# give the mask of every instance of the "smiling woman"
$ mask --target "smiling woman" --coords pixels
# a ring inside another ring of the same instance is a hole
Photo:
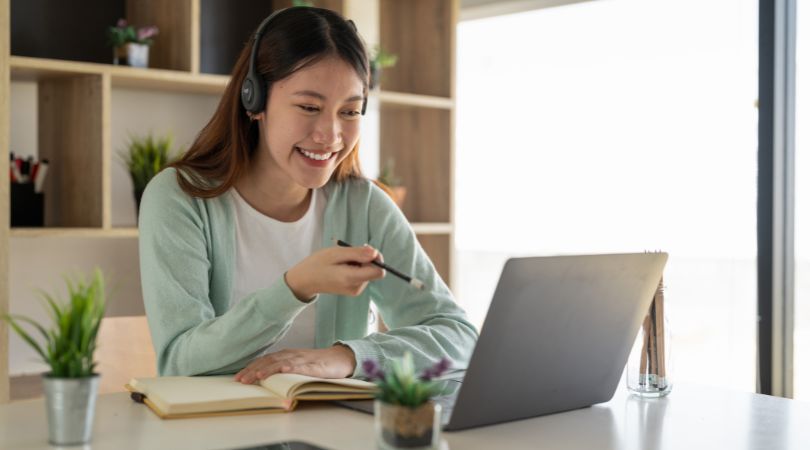
[[[230,83],[212,119],[181,159],[153,178],[144,193],[140,214],[141,284],[160,375],[232,374],[242,383],[251,383],[281,371],[331,378],[363,375],[359,363],[367,359],[378,360],[385,366],[408,350],[423,368],[444,357],[456,368],[465,368],[478,335],[425,254],[403,214],[383,192],[361,174],[358,160],[360,124],[368,93],[368,61],[364,45],[352,23],[325,9],[300,7],[282,10],[266,19],[243,50],[233,70]],[[426,284],[419,291],[373,264],[384,259],[389,266],[405,270]],[[373,300],[390,331],[367,335],[369,308]],[[332,244],[333,238],[367,246],[339,247]]]

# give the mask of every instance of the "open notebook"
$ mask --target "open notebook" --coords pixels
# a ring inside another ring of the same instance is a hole
[[[233,375],[219,376],[134,378],[126,385],[134,400],[144,402],[160,417],[164,419],[216,415],[246,414],[289,411],[293,410],[299,400],[325,400],[364,399],[373,398],[377,388],[373,383],[354,379],[325,379],[296,374],[275,374],[262,381],[259,385],[247,385],[234,381]]]

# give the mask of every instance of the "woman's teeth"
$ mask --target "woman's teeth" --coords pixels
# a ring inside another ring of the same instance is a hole
[[[313,153],[302,149],[296,146],[296,150],[307,157],[314,160],[318,160],[321,161],[329,159],[331,157],[333,153],[327,153],[323,154]]]

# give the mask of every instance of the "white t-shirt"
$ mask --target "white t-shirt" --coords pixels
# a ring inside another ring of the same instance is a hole
[[[229,192],[233,200],[235,216],[236,239],[235,272],[230,307],[238,303],[241,299],[258,290],[269,287],[271,283],[292,267],[321,247],[321,239],[323,231],[323,215],[326,203],[325,193],[320,189],[313,190],[309,208],[302,218],[294,222],[282,222],[266,216],[249,205],[233,187]],[[305,308],[294,320],[293,324],[281,338],[274,343],[268,339],[269,347],[264,350],[264,354],[288,348],[314,348],[315,340],[315,303]]]

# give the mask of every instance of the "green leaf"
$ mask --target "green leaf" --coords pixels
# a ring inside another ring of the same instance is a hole
[[[47,358],[44,352],[39,344],[31,338],[29,334],[23,329],[19,325],[14,318],[8,315],[1,316],[21,338],[26,342],[47,362]]]
[[[105,309],[105,287],[101,271],[96,269],[93,276],[89,281],[82,277],[71,278],[65,277],[65,281],[68,288],[68,300],[63,304],[48,294],[40,291],[45,302],[45,306],[54,327],[48,329],[28,318],[3,315],[0,318],[5,319],[24,341],[30,345],[51,368],[51,375],[55,377],[83,377],[91,375],[95,367],[93,356],[96,346],[96,340]],[[36,328],[45,340],[40,346],[19,324],[26,323]]]

